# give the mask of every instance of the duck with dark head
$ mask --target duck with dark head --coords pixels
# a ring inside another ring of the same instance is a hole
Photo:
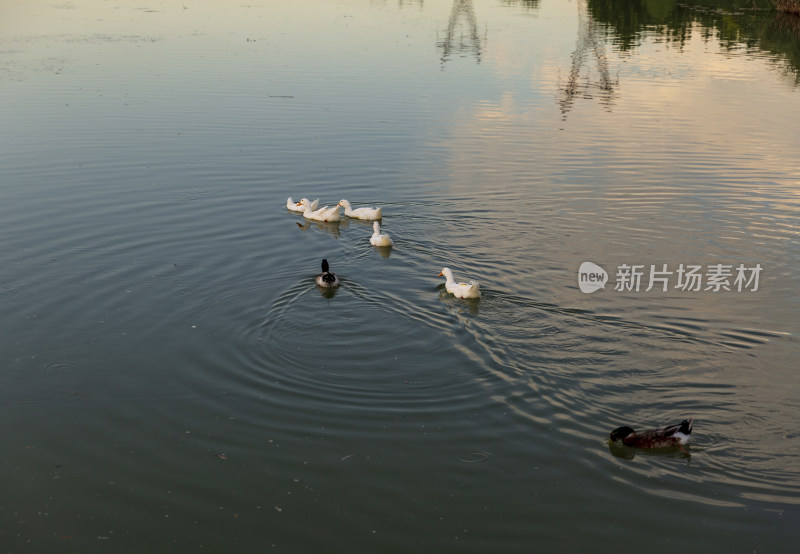
[[[660,429],[648,430],[637,434],[631,427],[627,426],[618,427],[611,432],[610,437],[610,442],[615,443],[620,440],[624,446],[649,449],[656,448],[668,448],[682,446],[689,442],[692,430],[692,418],[683,421],[679,424],[668,426]]]
[[[321,265],[322,273],[316,276],[316,282],[318,286],[325,288],[330,288],[339,286],[339,281],[337,276],[333,273],[329,271],[329,265],[326,259],[323,259]]]

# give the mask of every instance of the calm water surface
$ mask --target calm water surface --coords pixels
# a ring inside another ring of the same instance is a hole
[[[552,0],[227,2],[7,1],[0,27],[0,425],[3,438],[0,544],[6,552],[197,552],[412,552],[616,551],[633,545],[650,551],[787,552],[800,541],[800,393],[798,385],[800,158],[799,24],[746,4]],[[359,221],[315,224],[285,209],[287,196],[384,206],[383,227],[396,241],[389,252],[369,246],[370,226]],[[679,421],[694,416],[693,444],[686,449],[652,454],[608,447],[608,432],[622,423],[642,429]],[[728,290],[678,288],[679,268],[698,264],[705,279],[716,265],[731,266]],[[447,295],[437,274],[446,265],[460,278],[481,281],[483,299],[462,302]],[[607,270],[605,290],[581,293],[577,268],[587,260]],[[344,282],[335,295],[323,294],[313,282],[324,256]],[[643,267],[640,289],[616,290],[623,265]],[[733,278],[737,266],[763,270],[739,292]],[[651,264],[668,281],[648,291]]]

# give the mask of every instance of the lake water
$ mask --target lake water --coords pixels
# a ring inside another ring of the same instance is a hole
[[[4,4],[0,38],[0,470],[0,544],[5,552],[476,552],[610,552],[632,547],[652,552],[788,552],[800,544],[800,296],[800,24],[744,2],[532,0],[159,2],[13,0]],[[383,227],[396,241],[390,252],[371,247],[369,223],[317,224],[285,209],[287,196],[384,207]],[[644,430],[691,417],[695,418],[691,446],[657,453],[608,447],[608,433],[621,424]],[[438,274],[445,265],[462,279],[480,280],[483,298],[471,301],[449,297]],[[581,292],[578,273],[584,261],[608,272],[604,290]],[[323,257],[343,281],[335,294],[324,294],[313,282]]]

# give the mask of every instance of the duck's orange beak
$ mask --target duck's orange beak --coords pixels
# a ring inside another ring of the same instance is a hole
[[[302,202],[298,202],[297,204],[296,202],[296,206],[301,206],[302,204]]]
[[[439,276],[443,276],[443,272],[440,272],[441,273],[437,275]]]

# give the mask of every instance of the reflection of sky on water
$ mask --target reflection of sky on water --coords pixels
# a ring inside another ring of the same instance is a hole
[[[800,107],[793,82],[784,78],[771,57],[752,50],[733,51],[696,24],[678,47],[663,40],[659,32],[643,32],[638,47],[625,53],[602,43],[605,32],[580,6],[544,3],[536,18],[512,19],[509,11],[476,8],[478,21],[488,21],[487,46],[480,60],[480,70],[491,73],[492,89],[477,87],[455,98],[449,129],[431,140],[430,148],[448,153],[447,181],[452,190],[476,200],[453,215],[500,212],[496,225],[475,224],[458,230],[475,259],[516,258],[515,266],[491,277],[496,286],[521,292],[533,274],[560,280],[588,259],[602,264],[765,263],[761,292],[736,294],[647,293],[626,296],[606,291],[591,298],[571,289],[558,301],[591,309],[612,306],[632,318],[642,305],[648,306],[666,328],[680,329],[684,322],[699,318],[697,324],[740,348],[768,342],[796,331],[797,304],[786,276],[795,273],[797,225],[799,161],[796,152],[800,130],[786,121],[800,120]],[[541,50],[525,51],[523,35],[549,32],[556,26],[561,34]],[[475,78],[477,71],[465,77],[464,60],[454,60],[445,72],[460,63],[456,78]],[[497,27],[514,27],[519,33],[493,32]],[[748,322],[749,329],[733,329],[732,322]],[[451,241],[455,229],[443,227]],[[760,306],[771,305],[767,314]]]
[[[610,47],[596,53],[597,39],[586,39],[592,18],[584,14],[570,33],[577,48],[565,56],[566,39],[561,48],[528,56],[515,55],[514,35],[496,34],[482,64],[507,88],[468,102],[460,102],[456,128],[447,139],[461,161],[456,170],[465,170],[459,145],[469,149],[471,154],[487,152],[486,158],[509,160],[508,164],[499,163],[495,171],[513,173],[518,166],[513,162],[547,150],[548,155],[537,155],[540,171],[564,174],[562,163],[574,163],[577,168],[593,159],[609,160],[607,164],[596,164],[590,169],[597,180],[613,182],[668,183],[674,180],[720,178],[734,185],[767,179],[781,186],[792,184],[800,174],[800,167],[792,145],[797,144],[800,131],[784,122],[797,117],[796,89],[779,77],[770,59],[749,52],[736,55],[697,29],[679,50],[660,40],[658,33],[649,34],[633,52],[621,54]],[[597,101],[609,109],[599,116],[591,106],[581,110],[581,103]],[[557,121],[557,102],[568,109],[564,122]],[[537,26],[552,20],[545,4]],[[506,126],[504,134],[487,133],[491,125]],[[583,140],[573,145],[570,137],[580,133]],[[767,86],[770,90],[769,101],[760,102]],[[521,83],[520,75],[530,77]]]
[[[793,184],[800,176],[796,150],[800,131],[784,122],[799,119],[794,85],[781,77],[770,57],[730,50],[698,28],[678,47],[662,39],[658,32],[643,32],[636,48],[622,52],[601,43],[605,28],[593,20],[583,3],[458,1],[348,4],[257,2],[229,10],[214,3],[167,3],[148,10],[109,2],[67,4],[54,11],[46,1],[12,5],[5,25],[0,67],[17,80],[7,97],[26,96],[34,100],[8,128],[17,141],[47,142],[40,129],[25,124],[25,111],[40,103],[65,102],[71,110],[51,123],[48,135],[58,142],[76,130],[109,126],[136,137],[144,129],[162,134],[165,141],[215,135],[232,129],[241,117],[252,120],[252,127],[239,131],[240,148],[264,132],[280,133],[284,142],[274,153],[314,164],[331,136],[374,132],[375,144],[403,144],[394,160],[377,160],[380,165],[437,151],[448,160],[452,186],[509,192],[525,180],[549,181],[560,196],[611,209],[622,202],[637,215],[657,214],[667,202],[703,204],[723,186],[774,208],[796,207]],[[60,91],[41,87],[41,80],[53,80],[57,71],[86,75],[82,89]],[[466,50],[442,63],[443,38],[450,37]],[[208,79],[226,83],[227,95],[205,94]],[[409,123],[394,116],[398,105],[418,119]],[[292,112],[318,114],[290,124]],[[131,35],[131,28],[147,29],[147,35]],[[344,141],[335,148],[359,148]],[[358,34],[345,32],[351,26],[360,28]],[[170,103],[183,108],[168,112]]]
[[[258,2],[230,9],[211,3],[167,3],[148,10],[104,1],[52,8],[45,2],[12,5],[3,43],[21,46],[0,55],[0,67],[17,78],[12,94],[35,99],[10,118],[15,142],[62,144],[69,133],[120,128],[120,148],[130,139],[198,140],[198,164],[208,163],[223,152],[243,150],[269,132],[281,137],[270,154],[303,166],[319,164],[319,174],[331,173],[332,156],[343,160],[363,145],[333,138],[373,134],[374,166],[365,168],[365,175],[416,158],[431,164],[431,180],[468,193],[484,191],[523,201],[546,201],[557,211],[607,214],[621,232],[633,233],[633,240],[611,237],[610,243],[642,244],[655,237],[660,224],[692,244],[690,219],[710,208],[723,243],[740,230],[780,241],[792,238],[800,166],[796,154],[800,130],[784,122],[800,120],[793,82],[784,79],[769,56],[731,50],[696,25],[679,46],[664,40],[657,31],[643,31],[636,47],[622,52],[602,41],[609,29],[595,21],[583,2],[491,2],[460,0],[449,2],[302,3]],[[70,111],[52,121],[46,137],[23,116],[38,103],[69,102]],[[54,64],[63,72],[86,75],[83,88],[61,91],[41,87],[41,81],[55,79]],[[239,135],[227,138],[208,157],[206,138],[234,131]],[[206,90],[209,79],[225,83],[226,95]],[[147,35],[132,35],[131,28],[147,29]],[[239,119],[253,121],[243,129]]]

